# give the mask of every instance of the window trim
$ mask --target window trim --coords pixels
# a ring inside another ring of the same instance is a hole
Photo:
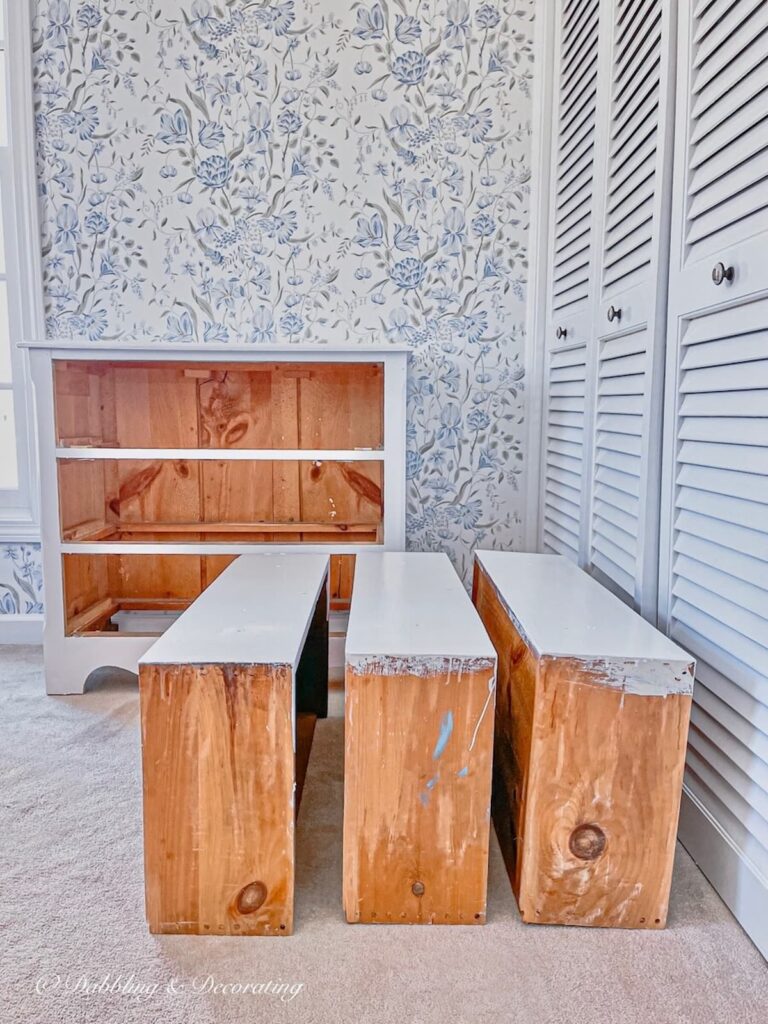
[[[15,267],[7,281],[9,318],[12,342],[11,359],[17,439],[19,486],[16,491],[0,491],[0,541],[39,541],[39,478],[32,388],[27,351],[19,346],[19,342],[44,337],[43,293],[34,127],[32,47],[32,9],[26,4],[11,4],[1,0],[5,10],[5,39],[6,63],[7,129],[12,144],[7,151],[10,158],[3,170],[3,178],[10,178],[11,185],[3,196],[6,252],[13,255],[6,265]]]

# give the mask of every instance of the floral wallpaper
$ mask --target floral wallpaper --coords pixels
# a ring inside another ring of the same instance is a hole
[[[523,359],[528,217],[533,0],[381,0],[348,4],[325,0],[131,0],[35,0],[36,113],[48,335],[99,340],[127,338],[205,343],[406,343],[412,351],[409,374],[407,530],[411,548],[446,550],[466,576],[474,546],[514,547],[521,542],[525,365]]]
[[[0,544],[0,615],[14,614],[18,615],[35,614],[43,614],[42,577],[39,544]]]

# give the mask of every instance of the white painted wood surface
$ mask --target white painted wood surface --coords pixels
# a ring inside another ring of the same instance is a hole
[[[594,383],[589,434],[592,481],[587,509],[588,535],[584,563],[594,575],[655,623],[658,564],[658,519],[661,455],[661,421],[669,242],[669,218],[672,175],[676,5],[657,0],[608,0],[603,9],[607,29],[601,42],[601,60],[609,65],[609,78],[598,116],[606,129],[599,134],[596,237],[600,239],[599,266],[593,311],[593,337],[588,372]]]
[[[595,236],[597,123],[597,104],[606,70],[599,65],[598,25],[601,0],[585,0],[577,6],[555,3],[554,64],[556,79],[553,98],[548,256],[550,287],[543,344],[545,351],[541,488],[541,545],[583,563],[586,540],[586,519],[584,512],[590,474],[588,462],[590,451],[586,436],[589,401],[587,366],[589,341],[591,337],[598,247]]]
[[[327,581],[329,558],[320,554],[264,553],[241,556],[228,566],[152,646],[139,661],[139,665],[213,664],[264,665],[297,665],[320,592]]]
[[[221,449],[125,448],[58,447],[55,453],[57,458],[83,460],[119,460],[164,459],[194,461],[220,461],[224,458],[228,461],[380,461],[383,457],[383,448],[329,449],[227,449],[225,457]]]
[[[28,360],[17,344],[19,338],[45,333],[45,322],[40,245],[41,231],[36,158],[32,21],[28,4],[5,4],[4,41],[7,56],[2,70],[6,92],[2,105],[8,116],[5,131],[11,145],[0,152],[0,202],[3,206],[5,244],[7,281],[6,296],[11,343],[10,352],[19,479],[19,489],[0,493],[0,542],[38,542],[40,538],[37,453],[35,439],[33,390]],[[19,623],[22,635],[35,636],[39,626],[31,616],[29,626]]]
[[[401,550],[405,544],[405,442],[407,347],[398,345],[362,345],[255,346],[245,344],[193,346],[159,342],[94,343],[83,341],[49,341],[38,339],[23,343],[29,351],[35,392],[40,462],[45,619],[44,636],[46,685],[48,694],[81,694],[87,677],[95,669],[106,666],[136,671],[138,660],[154,642],[155,637],[122,634],[66,636],[61,554],[248,554],[265,548],[259,543],[173,542],[62,542],[59,518],[57,457],[72,458],[71,449],[57,449],[54,418],[53,359],[80,360],[203,363],[222,361],[245,364],[263,362],[380,363],[384,371],[384,443],[381,451],[323,452],[328,458],[349,457],[350,461],[380,459],[384,462],[384,509],[382,550]],[[325,556],[335,553],[355,554],[371,547],[340,540],[326,544],[269,544],[269,552],[299,551]],[[175,450],[151,449],[152,459],[210,457],[195,449]],[[99,449],[81,457],[120,458],[126,450]],[[279,453],[279,458],[312,459],[313,451],[295,450]],[[243,458],[248,452],[228,449],[226,457]]]
[[[357,559],[346,646],[346,664],[360,668],[368,659],[422,659],[439,658],[480,659],[486,662],[495,662],[495,651],[465,589],[446,554],[437,553],[387,552],[360,554]]]
[[[652,695],[662,693],[691,693],[693,685],[693,660],[687,652],[657,630],[599,583],[561,555],[480,551],[476,556],[519,632],[539,655],[574,659],[603,668],[606,685],[617,685],[629,691]]]
[[[43,636],[43,616],[38,614],[2,614],[0,618],[0,645],[41,645]]]
[[[371,542],[357,544],[345,542],[338,543],[330,542],[309,543],[300,541],[275,543],[259,542],[226,542],[210,541],[165,542],[111,541],[100,541],[67,542],[60,545],[61,554],[185,554],[236,555],[253,553],[254,549],[265,548],[271,551],[286,551],[307,552],[323,554],[336,553],[352,554],[368,552],[376,545]]]
[[[670,266],[659,602],[659,616],[667,631],[697,657],[696,682],[679,837],[758,947],[768,957],[768,158],[768,47],[768,5],[754,1],[724,0],[714,5],[680,0],[675,163]],[[718,263],[733,273],[717,285],[711,274]]]
[[[530,216],[528,245],[529,263],[527,290],[524,363],[526,370],[526,388],[530,396],[536,396],[527,403],[526,458],[521,489],[525,496],[524,546],[525,550],[536,550],[539,544],[542,486],[545,452],[543,442],[544,402],[536,400],[542,391],[546,361],[546,339],[548,335],[549,257],[549,203],[554,169],[551,159],[552,133],[552,107],[555,84],[555,28],[559,15],[554,4],[542,4],[536,11],[534,22],[533,61],[536,68],[532,84],[532,132]]]
[[[125,338],[117,345],[111,341],[94,341],[87,338],[58,339],[54,340],[42,338],[25,338],[20,344],[23,348],[47,350],[54,346],[63,358],[115,358],[115,351],[124,353],[127,360],[138,358],[140,353],[142,359],[176,359],[185,362],[194,357],[205,362],[210,354],[230,356],[248,362],[263,360],[273,361],[276,356],[290,360],[314,362],[359,361],[378,361],[382,355],[406,354],[411,350],[407,344],[394,343],[361,345],[353,341],[341,341],[330,344],[309,343],[295,344],[256,344],[246,341],[234,341],[230,343],[207,343],[203,346],[194,346],[186,342],[154,341],[148,345],[146,341]]]
[[[662,376],[672,152],[675,5],[655,0],[586,0],[579,6],[557,2],[556,60],[557,76],[553,114],[553,165],[558,169],[551,180],[549,262],[552,282],[546,336],[540,340],[548,354],[544,382],[544,417],[540,547],[570,557],[655,621],[661,408],[659,381]]]

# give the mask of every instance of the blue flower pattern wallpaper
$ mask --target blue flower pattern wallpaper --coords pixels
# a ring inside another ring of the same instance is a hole
[[[43,613],[42,574],[40,562],[40,548],[38,544],[0,544],[0,615],[38,615]]]
[[[34,30],[36,117],[48,337],[97,341],[133,339],[190,343],[400,343],[409,346],[407,534],[411,549],[446,550],[466,578],[473,547],[515,547],[521,544],[525,409],[524,329],[529,203],[533,0],[470,3],[466,0],[385,0],[345,5],[323,0],[256,2],[245,0],[92,0],[37,0]]]

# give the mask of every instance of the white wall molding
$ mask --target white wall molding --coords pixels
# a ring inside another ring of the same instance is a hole
[[[695,796],[684,786],[678,838],[708,880],[763,956],[768,960],[768,882]]]
[[[549,227],[551,147],[552,143],[552,101],[554,77],[554,39],[555,7],[546,0],[538,0],[534,24],[534,75],[532,96],[531,183],[531,201],[529,235],[529,278],[527,292],[525,357],[527,400],[526,487],[524,537],[525,550],[534,551],[539,549],[539,520],[541,493],[541,465],[543,421],[545,331],[548,281],[548,252],[546,243]]]
[[[43,632],[43,615],[0,615],[0,645],[41,645]]]
[[[21,338],[43,335],[44,329],[42,270],[35,147],[32,57],[31,7],[7,3],[6,8],[5,43],[8,60],[7,98],[8,134],[11,141],[7,171],[12,184],[7,199],[13,204],[4,214],[5,240],[9,267],[12,261],[15,269],[8,276],[8,302],[12,336],[17,343]],[[13,389],[19,441],[19,490],[13,500],[0,502],[0,541],[39,542],[39,483],[31,382],[28,367],[27,353],[17,349],[13,354]]]

